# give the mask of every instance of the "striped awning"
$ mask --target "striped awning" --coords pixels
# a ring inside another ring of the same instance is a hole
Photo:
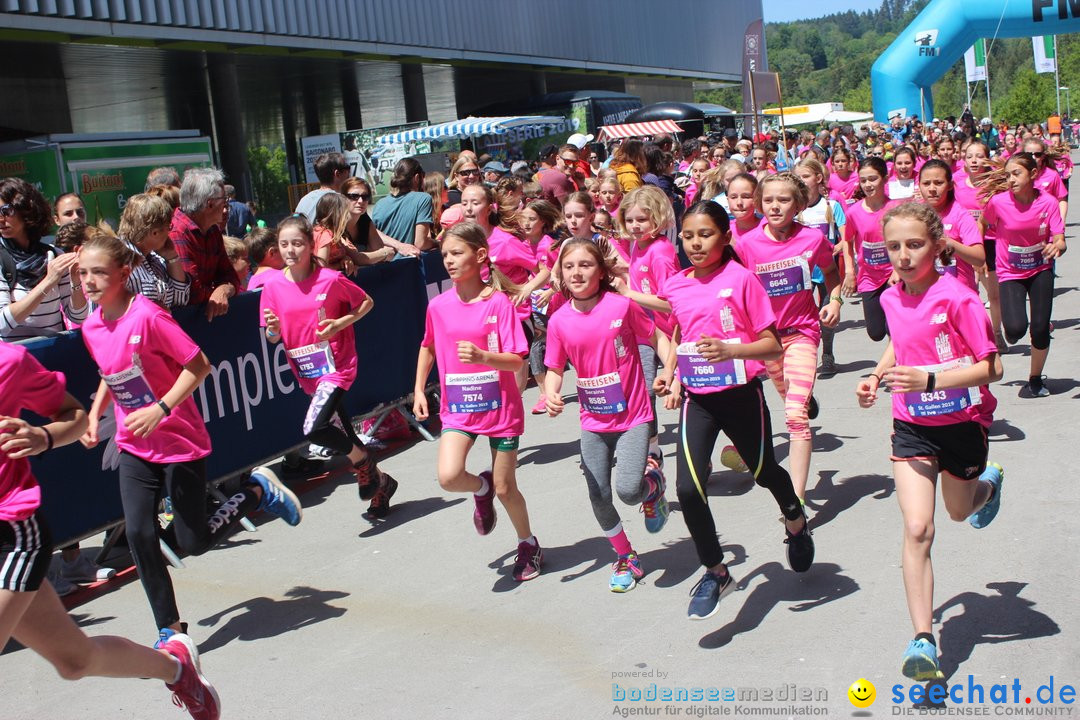
[[[567,118],[555,116],[514,116],[512,117],[471,117],[444,123],[421,127],[378,137],[377,142],[381,144],[397,144],[427,140],[462,138],[483,135],[501,135],[514,128],[535,126],[568,124]]]
[[[667,133],[681,133],[681,129],[675,121],[668,119],[654,121],[600,126],[599,133],[599,140],[649,136]]]

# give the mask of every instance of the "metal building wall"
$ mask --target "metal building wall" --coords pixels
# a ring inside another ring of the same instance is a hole
[[[434,60],[518,63],[556,68],[602,70],[718,80],[737,80],[741,72],[741,35],[748,24],[761,16],[761,0],[682,0],[676,17],[670,13],[670,4],[659,0],[612,0],[596,3],[563,0],[494,2],[483,0],[237,0],[0,0],[0,27],[118,38],[272,46],[384,56],[411,55]]]

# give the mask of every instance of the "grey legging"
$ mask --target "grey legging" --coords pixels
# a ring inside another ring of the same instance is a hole
[[[649,432],[649,423],[642,423],[622,432],[599,433],[582,430],[580,444],[582,465],[595,517],[605,533],[619,525],[620,517],[613,503],[611,476],[613,461],[617,456],[615,488],[620,499],[627,504],[634,505],[641,502],[645,494],[644,474],[648,450]]]

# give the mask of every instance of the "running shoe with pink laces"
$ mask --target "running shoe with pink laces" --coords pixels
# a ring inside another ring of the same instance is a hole
[[[623,593],[630,591],[636,586],[638,580],[644,577],[645,572],[636,553],[632,552],[626,555],[620,555],[612,567],[613,572],[608,586],[612,592]]]
[[[520,582],[526,581],[536,578],[540,574],[543,561],[543,555],[542,550],[538,542],[521,541],[518,545],[517,554],[513,572],[514,579]]]
[[[173,702],[179,707],[186,710],[194,720],[220,720],[220,701],[214,686],[202,675],[196,645],[190,637],[181,633],[173,633],[164,644],[162,649],[176,659],[181,665],[180,678],[174,683],[166,683],[167,688],[173,692]]]
[[[647,531],[651,533],[658,533],[665,525],[669,516],[669,510],[665,495],[665,479],[661,470],[651,467],[645,474],[646,481],[650,489],[649,493],[642,502],[641,511],[645,516],[645,526]]]

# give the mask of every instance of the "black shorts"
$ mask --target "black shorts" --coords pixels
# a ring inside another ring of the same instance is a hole
[[[984,239],[983,243],[985,255],[985,263],[988,271],[992,272],[996,272],[996,239]]]
[[[892,460],[897,461],[919,459],[937,460],[939,470],[964,480],[977,479],[985,469],[988,456],[988,431],[984,426],[972,421],[936,426],[921,425],[893,419]]]
[[[53,548],[51,535],[41,515],[36,513],[28,519],[16,521],[0,521],[0,589],[16,592],[32,592],[39,589],[50,565]]]

